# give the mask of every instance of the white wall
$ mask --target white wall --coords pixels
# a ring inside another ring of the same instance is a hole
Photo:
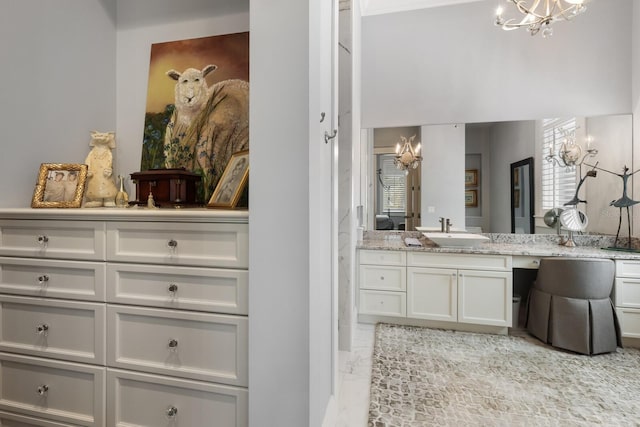
[[[362,124],[364,128],[425,124],[460,123],[536,119],[544,117],[576,115],[589,116],[630,112],[631,104],[631,0],[601,1],[589,2],[588,11],[571,22],[557,23],[553,38],[532,37],[525,31],[506,32],[493,25],[494,0],[383,15],[364,17],[362,25]]]
[[[423,160],[422,164],[421,205],[422,226],[440,226],[438,221],[439,217],[450,218],[454,228],[465,228],[464,191],[465,125],[430,125],[432,126],[421,126]]]
[[[1,0],[0,5],[0,54],[3,66],[3,77],[0,81],[0,127],[3,131],[2,144],[4,152],[0,159],[0,207],[25,207],[30,206],[40,163],[83,163],[89,150],[89,132],[94,129],[113,130],[116,124],[115,110],[116,100],[115,87],[116,47],[115,0],[64,0],[49,2],[30,0],[17,1]]]

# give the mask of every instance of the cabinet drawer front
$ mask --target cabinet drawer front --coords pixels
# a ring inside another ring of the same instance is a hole
[[[107,275],[109,284],[108,295],[108,301],[118,303],[213,312],[248,315],[248,270],[230,270],[207,268],[153,266],[130,264],[109,264],[107,268]]]
[[[0,427],[67,427],[70,425],[43,419],[31,417],[14,413],[0,411]]]
[[[216,427],[248,427],[248,393],[246,389],[167,377],[109,369],[108,374],[108,387],[109,402],[107,426],[210,426],[215,424]],[[175,425],[171,418],[171,409],[175,409]]]
[[[365,314],[401,317],[406,317],[406,293],[402,292],[372,291],[370,290],[361,290],[359,296],[359,314]]]
[[[42,260],[0,257],[0,292],[11,294],[45,297],[100,301],[105,301],[105,270],[104,263],[76,261]]]
[[[619,276],[634,278],[640,278],[640,261],[626,260],[616,260],[616,276],[621,277]]]
[[[248,321],[246,317],[176,311],[136,307],[108,306],[108,365],[123,368],[236,385],[246,386],[248,373]]]
[[[90,363],[104,363],[105,357],[104,343],[105,329],[105,304],[52,300],[40,298],[19,297],[0,295],[0,350]]]
[[[0,255],[46,258],[56,258],[86,260],[105,260],[105,243],[104,234],[105,226],[104,222],[88,221],[5,220],[0,222]]]
[[[640,309],[640,279],[620,278],[619,276],[615,281],[615,305],[618,306],[630,308],[636,308]]]
[[[623,337],[635,338],[640,339],[640,309],[624,308],[617,307],[616,311],[620,322],[621,329],[621,333]]]
[[[476,268],[484,270],[499,271],[510,271],[512,268],[512,256],[492,255],[470,254],[450,253],[452,254],[442,253],[408,252],[408,265],[414,267],[452,268],[463,269],[467,269]]]
[[[248,224],[182,223],[155,223],[115,222],[107,224],[107,257],[109,261],[132,262],[231,268],[248,268]]]
[[[0,409],[75,425],[88,426],[103,426],[105,413],[104,396],[105,380],[105,369],[94,366],[0,353]]]
[[[531,269],[539,269],[540,261],[540,257],[528,256],[518,256],[512,256],[512,268]]]
[[[362,289],[372,289],[396,291],[404,291],[406,288],[406,267],[389,267],[381,266],[361,265],[359,271],[359,287]]]
[[[359,262],[362,264],[381,265],[406,266],[406,251],[368,250],[359,250]]]

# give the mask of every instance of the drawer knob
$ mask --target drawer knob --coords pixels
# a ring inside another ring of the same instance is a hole
[[[41,396],[42,396],[46,395],[49,389],[48,385],[39,385],[37,389],[37,393]]]
[[[170,339],[168,343],[168,347],[171,349],[176,349],[178,346],[178,341],[175,339]]]
[[[177,247],[178,243],[176,240],[172,239],[168,241],[167,246],[172,249],[175,249]]]
[[[44,334],[48,331],[49,327],[47,324],[41,324],[37,326],[36,329],[37,334]]]
[[[38,243],[42,245],[48,243],[49,239],[46,235],[41,235],[37,237],[37,239]]]
[[[178,285],[174,283],[173,283],[168,286],[168,290],[170,293],[174,293],[177,292],[178,288]]]
[[[166,410],[166,416],[170,418],[172,418],[176,416],[178,412],[178,409],[174,406],[169,406]]]
[[[49,281],[49,276],[47,275],[42,275],[38,277],[38,282],[41,286]]]
[[[384,279],[384,276],[381,276],[380,279],[382,281],[384,281],[385,277]]]
[[[539,265],[540,263],[540,261],[538,260],[534,260],[531,262],[535,265]]]

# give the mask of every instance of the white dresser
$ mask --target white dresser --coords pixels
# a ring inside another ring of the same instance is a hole
[[[248,426],[248,213],[238,211],[114,209],[73,209],[43,210],[0,210],[0,426],[169,426],[178,427],[223,426]]]

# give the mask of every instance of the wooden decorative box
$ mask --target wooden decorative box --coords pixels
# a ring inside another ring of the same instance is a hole
[[[165,206],[192,205],[202,204],[202,201],[197,201],[197,186],[201,180],[201,176],[188,171],[183,168],[175,169],[155,169],[132,173],[131,178],[136,184],[136,192],[137,200],[130,203],[135,204],[146,204],[150,193],[152,193],[156,206],[161,207]]]

